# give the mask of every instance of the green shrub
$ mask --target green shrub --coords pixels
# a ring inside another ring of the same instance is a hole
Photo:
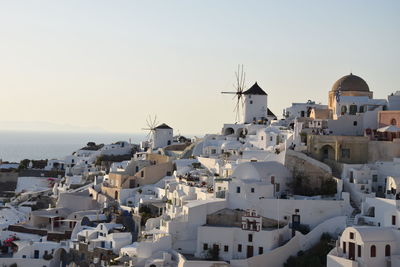
[[[296,257],[294,256],[290,256],[285,263],[283,267],[294,267],[292,266],[301,267],[322,267],[326,266],[326,256],[334,246],[331,245],[332,237],[327,233],[322,234],[319,242],[314,246],[308,250],[303,252],[304,251],[299,251]]]

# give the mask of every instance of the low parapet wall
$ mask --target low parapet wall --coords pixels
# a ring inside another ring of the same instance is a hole
[[[291,256],[295,256],[300,250],[304,251],[311,248],[313,246],[318,243],[323,233],[328,233],[336,237],[345,229],[346,225],[346,216],[338,216],[325,221],[319,225],[306,235],[301,234],[300,232],[296,232],[296,235],[288,242],[284,245],[268,252],[268,253],[241,260],[231,260],[230,263],[231,266],[236,267],[265,266],[266,263],[268,263],[268,267],[282,267],[287,260]]]

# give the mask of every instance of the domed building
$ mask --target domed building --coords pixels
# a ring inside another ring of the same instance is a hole
[[[329,109],[333,110],[333,114],[337,113],[336,112],[336,103],[340,101],[340,97],[344,96],[361,97],[367,97],[372,100],[373,96],[373,92],[370,90],[368,85],[365,80],[358,76],[351,73],[348,75],[344,76],[335,82],[332,87],[329,93],[328,105]]]
[[[291,181],[292,176],[289,170],[282,164],[278,162],[272,161],[264,162],[247,162],[239,164],[235,169],[232,175],[232,179],[229,184],[229,205],[232,207],[244,209],[249,206],[249,203],[257,203],[260,199],[267,198],[274,198],[279,195],[286,194],[287,192],[287,183]]]

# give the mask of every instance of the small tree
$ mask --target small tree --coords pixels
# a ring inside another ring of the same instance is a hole
[[[206,258],[209,260],[219,260],[219,247],[217,246],[212,246],[212,247],[208,249]]]

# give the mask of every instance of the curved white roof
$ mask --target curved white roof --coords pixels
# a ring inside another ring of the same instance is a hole
[[[279,134],[280,132],[280,130],[278,128],[270,126],[266,127],[265,129],[262,129],[266,132],[273,132]]]
[[[238,149],[243,145],[240,142],[236,141],[227,141],[222,144],[221,149],[228,150],[233,150]]]
[[[278,176],[289,177],[290,173],[288,169],[282,164],[274,161],[267,162],[249,162],[243,163],[238,165],[232,175],[233,177],[244,180],[258,180],[260,181],[273,175]]]
[[[363,242],[371,242],[388,241],[388,242],[392,241],[396,241],[396,238],[392,228],[388,227],[379,227],[363,226],[359,226],[357,227],[348,227],[346,230],[347,232],[352,231],[358,232]]]

